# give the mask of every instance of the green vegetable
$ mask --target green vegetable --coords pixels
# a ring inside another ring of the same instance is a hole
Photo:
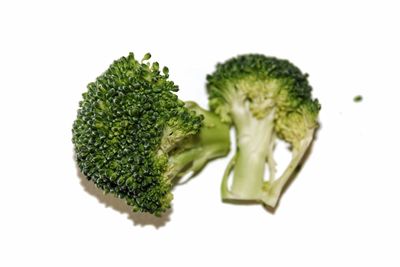
[[[307,80],[307,74],[303,74],[298,68],[288,61],[256,54],[249,54],[236,57],[216,66],[215,72],[207,77],[207,89],[209,96],[209,104],[212,111],[219,115],[222,121],[233,124],[236,131],[237,151],[226,169],[221,188],[222,198],[226,200],[252,200],[261,202],[272,207],[276,206],[284,186],[292,175],[303,158],[313,139],[314,133],[318,126],[318,115],[320,108],[318,100],[312,98],[311,93],[312,89]],[[278,137],[290,144],[292,152],[292,159],[281,176],[276,178],[276,165],[273,155],[274,147]],[[233,170],[233,178],[231,186],[228,185],[228,177]],[[265,166],[268,166],[269,178],[264,180]]]
[[[361,102],[363,99],[364,98],[360,95],[358,95],[354,97],[353,100],[355,102]]]
[[[184,103],[174,94],[179,88],[168,77],[168,69],[164,67],[161,74],[158,62],[149,63],[150,54],[146,54],[139,63],[131,52],[128,56],[115,61],[96,81],[89,84],[87,92],[83,94],[76,120],[73,125],[73,140],[78,165],[83,174],[105,192],[126,200],[127,204],[131,205],[134,211],[146,212],[159,215],[167,210],[173,197],[171,190],[175,182],[184,175],[190,172],[199,172],[209,160],[226,155],[230,149],[229,126],[219,120],[218,116],[201,108],[193,102]]]

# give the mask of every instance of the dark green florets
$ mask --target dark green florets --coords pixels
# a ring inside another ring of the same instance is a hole
[[[269,57],[257,54],[250,54],[246,55],[242,55],[228,60],[222,64],[217,64],[215,72],[207,77],[211,93],[210,97],[212,97],[212,86],[222,89],[226,87],[226,83],[232,83],[245,79],[252,79],[262,81],[278,80],[285,85],[289,95],[294,98],[298,98],[307,99],[311,97],[311,88],[307,80],[307,74],[303,74],[300,69],[295,66],[287,60],[278,59],[274,57]]]
[[[73,137],[78,165],[84,175],[106,192],[110,192],[125,200],[136,210],[159,214],[169,208],[172,197],[171,190],[171,179],[165,176],[168,165],[168,151],[178,143],[187,137],[198,133],[202,125],[202,117],[187,109],[174,93],[179,89],[172,81],[168,80],[168,69],[164,68],[160,73],[158,62],[152,64],[142,61],[151,58],[148,53],[141,62],[137,61],[132,53],[127,57],[123,57],[112,64],[107,71],[97,78],[95,82],[89,84],[87,92],[83,94],[77,118],[73,126]]]

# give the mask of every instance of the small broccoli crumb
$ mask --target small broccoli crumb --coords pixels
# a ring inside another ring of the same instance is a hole
[[[353,101],[357,103],[357,102],[361,102],[363,99],[364,98],[360,95],[358,95],[354,97],[353,100]]]

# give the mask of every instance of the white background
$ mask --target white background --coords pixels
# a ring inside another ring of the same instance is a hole
[[[130,1],[16,1],[0,1],[0,266],[285,266],[400,266],[400,228],[399,119],[400,11],[397,1]],[[78,175],[73,158],[71,128],[81,95],[86,89],[86,84],[94,80],[115,59],[127,55],[130,50],[139,56],[151,51],[153,59],[170,68],[171,77],[181,88],[179,95],[183,100],[196,99],[203,107],[208,105],[204,88],[205,74],[212,72],[216,63],[242,53],[256,52],[289,59],[310,75],[314,95],[322,104],[320,118],[322,125],[310,156],[302,170],[283,196],[279,207],[273,215],[259,205],[235,205],[221,203],[219,193],[221,176],[229,158],[212,162],[201,175],[186,185],[175,188],[173,210],[161,218],[131,213],[124,203],[100,192]],[[362,103],[353,103],[353,97],[359,94],[364,96]]]

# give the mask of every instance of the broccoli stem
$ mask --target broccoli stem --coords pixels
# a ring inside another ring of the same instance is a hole
[[[276,206],[283,189],[288,181],[292,176],[299,165],[310,145],[313,139],[314,130],[310,130],[300,143],[299,148],[293,148],[292,157],[291,161],[283,173],[280,178],[273,182],[268,191],[263,194],[262,201],[266,204],[272,207]]]
[[[221,193],[222,199],[227,199],[234,198],[231,192],[230,191],[228,183],[229,176],[235,164],[236,158],[236,154],[230,161],[226,169],[225,170],[223,178],[221,185]]]
[[[265,161],[261,155],[263,154],[240,148],[240,150],[237,155],[236,163],[234,167],[234,174],[231,189],[231,193],[239,199],[243,199],[254,200],[259,198],[262,192],[263,178],[265,167]]]
[[[276,135],[273,130],[274,124],[274,116],[275,112],[273,108],[263,119],[258,119],[252,116],[247,106],[240,105],[239,102],[233,102],[232,115],[237,134],[237,152],[228,165],[225,171],[221,187],[221,194],[223,199],[251,200],[260,201],[269,206],[276,207],[283,189],[303,158],[313,139],[314,130],[310,130],[300,143],[293,148],[292,159],[281,176],[275,180],[276,167],[276,163],[273,157]],[[269,169],[269,181],[264,181],[264,176],[266,161]],[[232,169],[234,173],[231,187],[229,189],[228,180]]]
[[[186,106],[198,114],[204,116],[203,125],[198,134],[192,137],[188,143],[184,144],[187,148],[185,151],[178,151],[176,155],[171,155],[169,162],[170,169],[169,167],[168,175],[170,178],[181,177],[190,172],[197,173],[204,167],[206,163],[212,159],[224,156],[229,153],[230,147],[229,125],[222,123],[216,115],[203,109],[193,102],[187,102]]]
[[[178,178],[183,176],[191,170],[190,165],[200,156],[203,149],[199,147],[191,149],[190,149],[178,154],[171,157],[170,158],[169,162],[169,166],[171,166],[170,170],[168,171],[168,175],[171,179]]]
[[[273,108],[264,118],[260,119],[253,117],[248,107],[234,103],[232,110],[233,120],[236,128],[237,144],[237,152],[235,158],[235,164],[233,168],[233,179],[230,191],[230,198],[252,200],[260,200],[263,188],[265,167],[267,158],[270,158],[268,154],[273,146],[270,142],[274,142],[273,123],[275,112]]]
[[[275,146],[276,133],[275,135],[274,132],[270,143],[270,144],[268,148],[268,152],[267,161],[269,169],[269,183],[272,184],[275,179],[276,169],[276,161],[274,160],[273,153]]]

